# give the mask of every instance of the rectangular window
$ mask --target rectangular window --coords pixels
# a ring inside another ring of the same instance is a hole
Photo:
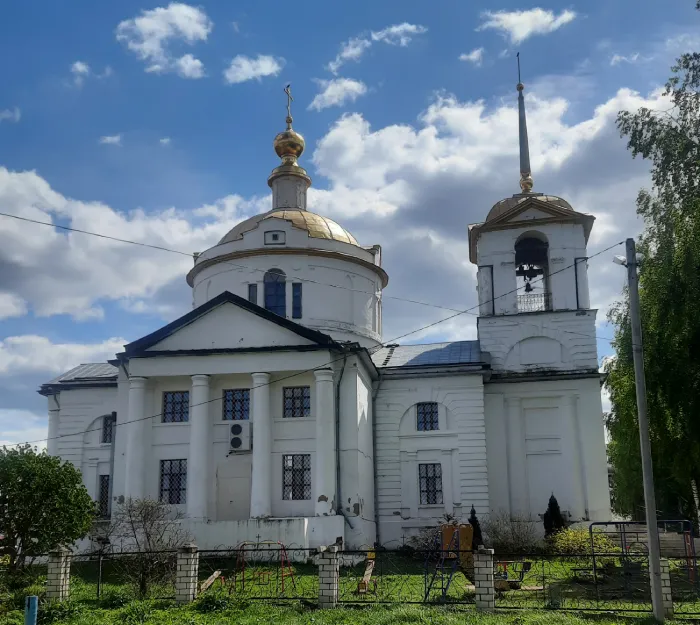
[[[163,393],[163,399],[162,422],[165,423],[189,422],[189,391],[171,391]]]
[[[304,386],[302,387],[288,387],[283,389],[284,404],[283,405],[283,418],[292,418],[309,417],[311,413],[310,408],[310,386]]]
[[[110,475],[99,475],[98,490],[98,513],[101,518],[109,518],[110,512]]]
[[[433,464],[419,464],[420,501],[421,505],[443,504],[443,500],[441,464],[435,463]]]
[[[170,504],[186,504],[187,459],[178,459],[176,460],[160,460],[160,501]]]
[[[296,454],[292,455],[283,455],[283,500],[307,500],[311,499],[311,466],[309,454]]]
[[[296,319],[302,318],[302,283],[292,283],[292,299],[293,297],[292,306],[293,306],[292,317]]]
[[[257,284],[249,284],[248,287],[248,301],[257,305]]]
[[[435,402],[425,402],[417,404],[417,431],[430,431],[439,429],[438,412],[438,404]]]
[[[101,443],[105,444],[109,444],[113,442],[114,428],[116,420],[116,413],[112,413],[111,415],[106,415],[103,417],[102,424]]]
[[[223,390],[223,420],[249,420],[250,400],[250,389]]]

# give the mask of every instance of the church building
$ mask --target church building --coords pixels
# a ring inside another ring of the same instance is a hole
[[[273,140],[280,162],[267,179],[272,191],[272,210],[240,222],[213,247],[197,255],[186,279],[192,290],[192,311],[130,344],[107,363],[83,364],[43,385],[39,392],[49,400],[48,452],[76,465],[105,519],[127,498],[159,499],[185,515],[182,521],[202,549],[268,539],[303,548],[332,543],[341,536],[346,546],[358,548],[379,542],[389,548],[449,514],[465,520],[472,506],[481,519],[494,512],[539,519],[552,492],[573,521],[609,520],[610,506],[595,329],[596,312],[589,304],[586,246],[595,218],[575,211],[564,199],[532,191],[522,84],[518,84],[522,192],[495,203],[483,222],[468,228],[470,261],[478,266],[478,340],[406,345],[382,343],[382,291],[388,284],[380,246],[362,244],[337,222],[307,210],[308,173],[297,163],[306,145],[287,115],[287,128]]]

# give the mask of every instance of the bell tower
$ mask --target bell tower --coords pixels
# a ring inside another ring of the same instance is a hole
[[[595,310],[590,309],[587,273],[587,243],[595,217],[575,211],[569,203],[560,197],[533,192],[534,182],[531,175],[523,83],[517,85],[518,94],[521,192],[498,202],[491,208],[484,223],[472,225],[469,230],[470,260],[477,265],[479,309],[478,327],[482,350],[492,353],[492,369],[521,374],[528,372],[598,370],[595,336]]]

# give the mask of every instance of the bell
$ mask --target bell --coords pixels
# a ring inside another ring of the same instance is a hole
[[[531,286],[530,282],[526,282],[524,290],[527,293],[529,293],[533,291],[533,287]]]

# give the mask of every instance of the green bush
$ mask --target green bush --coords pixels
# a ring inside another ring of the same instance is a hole
[[[103,594],[99,601],[100,607],[108,609],[122,608],[132,601],[133,597],[126,589],[120,588],[119,589],[109,590]]]
[[[150,617],[153,611],[153,607],[148,601],[134,601],[121,610],[121,621],[126,625],[143,625]]]
[[[210,613],[224,611],[234,607],[235,601],[232,597],[221,593],[213,592],[208,592],[198,597],[193,604],[193,608],[199,612],[204,613]]]
[[[550,552],[554,554],[571,555],[592,555],[591,546],[591,540],[589,530],[582,528],[578,529],[570,527],[559,531],[548,538],[547,543]],[[600,531],[593,531],[593,543],[595,554],[603,554],[620,553],[620,548],[610,538]]]
[[[71,619],[80,613],[83,609],[82,605],[69,601],[58,601],[53,600],[40,603],[37,621],[39,625],[44,625],[66,621]]]

